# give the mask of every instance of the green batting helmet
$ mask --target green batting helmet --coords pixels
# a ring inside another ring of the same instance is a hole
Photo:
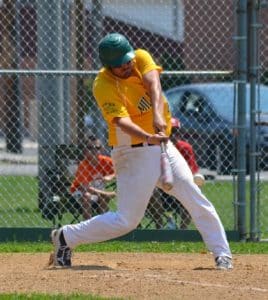
[[[126,37],[121,34],[117,33],[112,33],[107,35],[100,41],[99,46],[99,57],[102,64],[106,67],[117,67],[128,62],[135,57],[135,54],[133,49]]]

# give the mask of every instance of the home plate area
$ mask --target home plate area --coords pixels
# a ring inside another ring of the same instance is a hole
[[[208,253],[192,254],[132,253],[116,253],[76,252],[73,258],[73,266],[69,269],[49,268],[47,265],[49,253],[27,254],[23,253],[0,254],[1,273],[0,278],[0,293],[21,293],[72,294],[98,295],[104,297],[116,297],[122,299],[207,299],[241,299],[245,300],[268,299],[268,255],[233,255],[234,270],[220,271],[215,269],[213,257]]]

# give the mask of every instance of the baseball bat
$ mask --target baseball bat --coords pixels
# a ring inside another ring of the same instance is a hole
[[[165,190],[169,190],[172,189],[173,185],[173,175],[172,170],[167,152],[166,151],[166,144],[163,142],[160,143],[161,149],[161,155],[160,159],[161,169],[161,182]]]

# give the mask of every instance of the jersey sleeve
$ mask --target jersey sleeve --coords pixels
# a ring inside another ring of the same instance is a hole
[[[116,117],[127,117],[130,115],[129,114],[126,107],[121,99],[119,95],[119,93],[114,86],[110,86],[103,84],[100,82],[96,81],[94,84],[93,89],[93,94],[98,104],[98,105],[102,112],[103,116],[106,121],[110,122]]]
[[[155,62],[150,54],[150,53],[143,49],[137,49],[135,55],[136,53],[136,60],[137,66],[141,74],[142,75],[143,75],[153,70],[157,70],[158,72],[162,72],[162,67],[158,66]]]

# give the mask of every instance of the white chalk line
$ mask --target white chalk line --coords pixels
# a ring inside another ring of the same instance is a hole
[[[168,275],[154,274],[143,274],[144,278],[148,278],[159,279],[157,280],[164,282],[162,281],[169,282],[184,285],[191,285],[204,287],[208,287],[226,289],[236,290],[243,291],[253,291],[263,293],[268,293],[268,289],[255,287],[247,286],[238,286],[218,284],[194,281],[183,280],[179,280],[175,278],[169,278],[165,277]],[[117,270],[117,272],[116,273],[106,272],[103,273],[104,276],[107,275],[110,277],[121,277],[125,279],[126,281],[130,281],[133,280],[133,276],[137,278],[137,276],[129,273],[129,270],[123,269],[121,271]],[[226,272],[224,271],[217,271],[220,272]],[[122,272],[124,273],[126,274],[122,274]],[[225,271],[228,272],[230,271]]]
[[[230,286],[226,285],[209,283],[205,283],[194,281],[187,281],[168,278],[164,278],[160,275],[156,275],[148,274],[144,277],[157,278],[163,281],[172,282],[178,283],[183,285],[184,284],[199,286],[208,287],[222,288],[227,289],[247,291],[254,291],[258,292],[267,293],[268,291],[268,289],[260,288],[256,287],[236,286]]]

